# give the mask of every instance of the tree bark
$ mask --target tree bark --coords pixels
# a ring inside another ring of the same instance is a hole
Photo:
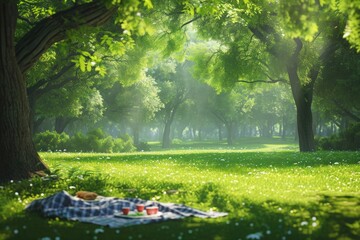
[[[47,166],[42,162],[36,151],[31,138],[31,134],[29,124],[29,107],[26,94],[26,85],[15,55],[15,49],[14,40],[17,16],[17,5],[14,3],[0,3],[0,61],[0,100],[1,104],[0,111],[0,128],[1,132],[0,139],[1,144],[0,151],[2,155],[0,159],[0,182],[4,182],[10,180],[17,180],[27,178],[31,176],[38,171],[47,170]]]
[[[36,113],[35,115],[36,102],[36,98],[38,98],[34,95],[36,94],[32,95],[27,94],[28,98],[29,106],[29,126],[32,137],[35,131],[35,119]]]
[[[5,3],[1,0],[0,5],[0,100],[1,104],[0,111],[0,129],[1,133],[0,138],[0,151],[2,155],[0,159],[0,182],[27,178],[40,171],[48,170],[47,166],[40,158],[33,145],[29,123],[30,113],[26,90],[26,82],[24,78],[24,72],[30,68],[51,45],[65,38],[67,29],[75,29],[83,25],[92,26],[97,26],[106,22],[113,14],[115,9],[107,9],[100,1],[74,6],[73,8],[59,12],[54,15],[44,19],[34,26],[34,28],[21,38],[15,47],[14,39],[16,26],[16,22],[18,14],[16,1],[9,1]]]

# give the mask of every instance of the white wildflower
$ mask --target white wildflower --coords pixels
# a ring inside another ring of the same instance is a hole
[[[253,233],[246,236],[246,239],[261,239],[263,236],[262,232],[256,232],[258,233]]]
[[[96,234],[101,233],[105,232],[104,231],[104,229],[100,228],[96,228],[98,229],[95,229],[94,233]]]
[[[309,224],[308,223],[307,221],[304,221],[300,223],[301,226],[305,226]]]

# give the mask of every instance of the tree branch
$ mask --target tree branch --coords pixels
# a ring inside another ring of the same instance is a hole
[[[33,26],[36,24],[32,22],[28,19],[22,16],[18,15],[18,17],[17,18],[24,21],[25,22],[32,26]]]
[[[113,8],[108,9],[102,1],[96,0],[96,1],[80,5],[76,5],[69,9],[57,13],[40,21],[26,34],[19,41],[16,46],[16,55],[20,69],[24,73],[40,58],[43,53],[55,43],[66,38],[66,31],[79,28],[83,26],[98,26],[107,22],[117,9]]]
[[[252,84],[257,83],[276,83],[280,82],[289,83],[284,79],[270,79],[266,80],[238,80],[235,82],[244,83]]]
[[[59,72],[47,78],[42,79],[38,81],[35,85],[32,86],[27,89],[28,95],[30,95],[37,91],[42,87],[46,85],[50,82],[55,80],[59,78],[64,74],[70,70],[75,64],[76,63],[70,63],[62,68]]]
[[[201,16],[198,16],[188,21],[183,24],[182,24],[180,28],[182,28],[187,25],[201,18]]]

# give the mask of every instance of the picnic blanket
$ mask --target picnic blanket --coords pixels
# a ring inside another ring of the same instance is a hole
[[[62,191],[46,198],[34,200],[26,208],[27,211],[35,211],[46,217],[58,217],[64,219],[90,223],[116,228],[133,225],[144,224],[163,221],[167,220],[180,219],[191,216],[203,218],[213,218],[226,216],[228,213],[220,212],[205,212],[179,204],[169,203],[163,203],[155,201],[149,201],[136,198],[127,198],[123,199],[112,197],[103,197],[99,196],[96,200],[84,200],[71,195],[67,191]],[[135,209],[137,204],[143,204],[147,207],[152,206],[157,206],[161,214],[153,216],[148,216],[141,218],[125,218],[119,217],[123,207],[129,207],[133,212]]]

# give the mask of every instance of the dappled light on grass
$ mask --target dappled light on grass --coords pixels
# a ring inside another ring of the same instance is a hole
[[[318,152],[314,153],[282,152],[248,152],[240,150],[184,150],[123,154],[65,153],[40,153],[54,171],[52,176],[25,181],[6,184],[0,188],[2,205],[0,231],[5,236],[23,236],[29,233],[30,226],[25,223],[30,219],[43,228],[39,233],[38,238],[47,236],[54,240],[56,236],[66,239],[70,232],[85,239],[103,238],[138,239],[305,239],[336,239],[340,238],[355,239],[360,236],[360,181],[360,154],[356,152]],[[57,219],[47,220],[30,214],[25,216],[23,210],[24,204],[34,199],[44,197],[61,190],[66,190],[72,194],[80,190],[96,191],[99,195],[121,197],[135,197],[166,202],[181,203],[206,211],[229,211],[229,217],[218,219],[193,219],[117,229],[101,228],[89,224],[73,223],[74,227],[66,227],[68,222]],[[29,227],[20,231],[23,224]],[[15,228],[20,232],[15,235]],[[17,200],[20,196],[22,203]]]

